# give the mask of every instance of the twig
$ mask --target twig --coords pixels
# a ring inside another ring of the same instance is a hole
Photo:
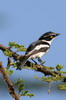
[[[12,57],[16,60],[18,60],[20,56],[15,52],[12,51],[12,49],[11,51],[9,47],[3,46],[1,43],[0,45],[0,50],[4,51],[3,52],[7,50],[7,49],[10,50],[11,54],[12,52]]]
[[[20,100],[19,97],[19,96],[14,89],[14,87],[6,72],[4,67],[2,66],[2,62],[0,62],[0,72],[2,75],[8,87],[8,90],[11,96],[16,100]]]

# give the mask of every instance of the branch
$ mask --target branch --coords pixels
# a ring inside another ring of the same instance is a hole
[[[11,51],[9,47],[3,46],[1,43],[0,46],[0,50],[2,50],[2,52],[6,51],[7,49],[10,50],[11,54],[12,52],[12,58],[13,56],[14,60],[18,60],[20,56],[21,55],[19,55],[15,52],[12,51],[12,49]]]
[[[54,71],[50,70],[50,68],[46,66],[41,66],[37,64],[36,66],[34,63],[33,63],[29,61],[27,61],[26,64],[26,66],[31,67],[35,70],[42,73],[46,76],[48,75],[56,77],[56,76],[61,77],[59,76],[63,77],[63,82],[66,82],[66,76],[59,74],[59,72],[58,71]]]
[[[27,61],[26,64],[26,66],[31,67],[35,70],[44,74],[45,75],[58,76],[60,76],[64,78],[63,81],[64,82],[66,82],[66,76],[62,75],[59,74],[58,71],[53,71],[48,68],[50,67],[45,66],[41,66],[37,64],[37,65],[29,61]],[[6,47],[1,44],[0,45],[0,50],[5,51],[8,49],[12,52],[12,56],[14,59],[15,60],[20,60],[21,61],[23,57],[24,56],[21,56],[11,50],[9,49],[11,48]]]
[[[8,90],[11,96],[16,100],[20,100],[19,98],[19,94],[18,96],[16,92],[14,89],[13,85],[6,72],[4,67],[2,66],[2,62],[0,62],[0,71],[2,75],[4,78],[4,79],[8,86]]]

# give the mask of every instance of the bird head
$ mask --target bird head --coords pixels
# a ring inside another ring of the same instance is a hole
[[[56,36],[61,35],[59,33],[55,33],[50,31],[51,32],[47,32],[40,37],[39,40],[44,40],[49,41],[53,40]]]

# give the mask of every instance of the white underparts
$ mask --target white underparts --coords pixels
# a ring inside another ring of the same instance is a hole
[[[37,53],[29,57],[29,59],[34,58],[39,58],[37,57],[41,58],[45,53],[46,52],[39,52],[41,53]]]

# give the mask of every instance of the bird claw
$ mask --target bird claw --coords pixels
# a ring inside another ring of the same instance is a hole
[[[40,64],[43,66],[45,65],[43,64],[47,61],[45,61]]]

